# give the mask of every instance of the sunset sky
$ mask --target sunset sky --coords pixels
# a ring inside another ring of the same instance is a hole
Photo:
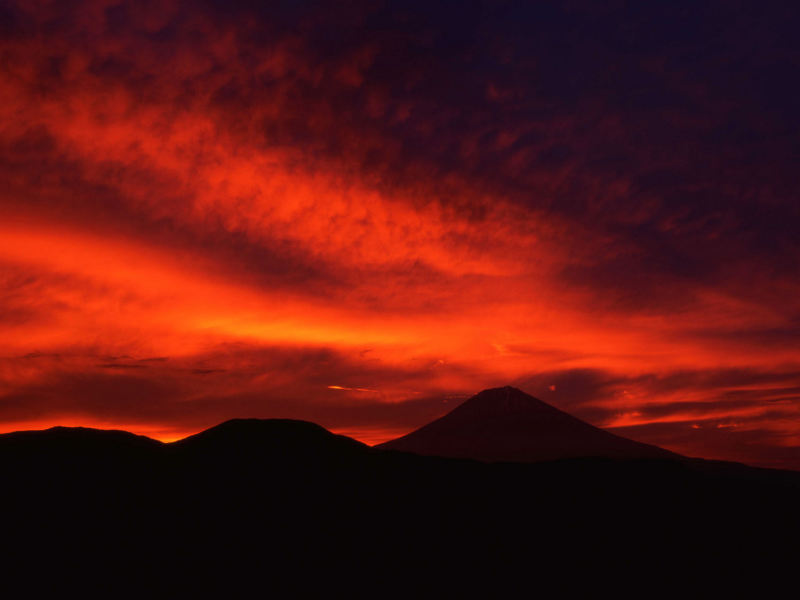
[[[800,3],[751,1],[377,2],[130,1],[0,1],[0,432],[68,424],[125,429],[169,441],[234,417],[287,417],[311,420],[371,444],[393,438],[436,418],[481,389],[511,384],[592,424],[685,454],[800,470]]]

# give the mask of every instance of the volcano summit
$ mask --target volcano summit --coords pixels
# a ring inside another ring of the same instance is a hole
[[[571,458],[593,457],[634,459],[679,458],[679,455],[660,448],[620,437],[578,419],[513,387],[507,386],[482,391],[442,417],[406,435],[378,446],[379,448],[403,451],[423,455],[475,459],[490,462],[533,462]]]

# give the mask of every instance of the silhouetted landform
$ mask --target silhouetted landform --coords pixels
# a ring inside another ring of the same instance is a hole
[[[724,463],[653,458],[584,458],[522,464],[439,458],[371,448],[311,423],[288,420],[233,420],[175,443],[165,444],[123,432],[65,428],[0,435],[0,466],[4,584],[21,579],[32,596],[45,585],[79,591],[80,597],[156,596],[299,597],[311,592],[351,596],[451,597],[481,590],[490,597],[527,596],[565,597],[576,590],[642,596],[700,579],[718,591],[756,569],[779,570],[798,558],[800,474]],[[647,588],[636,587],[648,577]]]
[[[627,459],[644,458],[678,458],[678,455],[658,447],[637,442],[615,435],[586,423],[513,387],[505,387],[485,390],[469,399],[444,416],[406,435],[378,446],[423,455],[473,459],[487,461],[532,462],[584,457],[623,458]]]
[[[210,460],[239,460],[243,456],[257,456],[265,460],[282,462],[286,461],[335,459],[342,456],[346,457],[363,451],[369,447],[349,437],[333,434],[317,424],[303,421],[287,419],[233,419],[172,444],[175,449],[199,455],[204,455]]]

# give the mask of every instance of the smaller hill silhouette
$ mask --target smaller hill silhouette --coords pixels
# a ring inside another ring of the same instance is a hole
[[[22,473],[27,477],[34,477],[38,474],[64,478],[76,473],[82,475],[98,469],[114,470],[121,465],[140,464],[144,461],[159,454],[166,445],[159,441],[143,436],[120,430],[101,430],[83,427],[70,427],[56,426],[46,430],[14,432],[0,435],[0,475],[7,475],[12,472]]]
[[[171,444],[178,448],[190,448],[194,451],[211,450],[244,453],[278,451],[288,453],[326,452],[336,450],[346,450],[367,449],[366,445],[351,438],[335,434],[312,422],[288,419],[232,419]]]
[[[168,445],[168,449],[173,456],[189,460],[205,466],[216,465],[228,474],[234,469],[262,468],[268,464],[274,469],[279,467],[298,472],[309,469],[325,469],[373,452],[368,446],[352,438],[335,434],[312,422],[287,419],[262,419],[250,418],[229,420],[211,428]]]
[[[469,399],[444,416],[404,436],[381,444],[378,448],[403,451],[423,455],[457,458],[468,458],[491,462],[534,462],[572,458],[661,459],[681,457],[664,449],[624,438],[586,423],[513,387],[486,389]]]

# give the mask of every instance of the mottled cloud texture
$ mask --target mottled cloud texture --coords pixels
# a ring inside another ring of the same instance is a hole
[[[800,10],[791,3],[693,2],[297,2],[43,1],[0,1],[0,425],[3,431],[61,423],[124,428],[170,440],[234,416],[305,418],[372,443],[398,435],[440,415],[466,396],[488,386],[513,384],[593,423],[682,453],[800,469],[800,200],[800,43],[796,34]]]

